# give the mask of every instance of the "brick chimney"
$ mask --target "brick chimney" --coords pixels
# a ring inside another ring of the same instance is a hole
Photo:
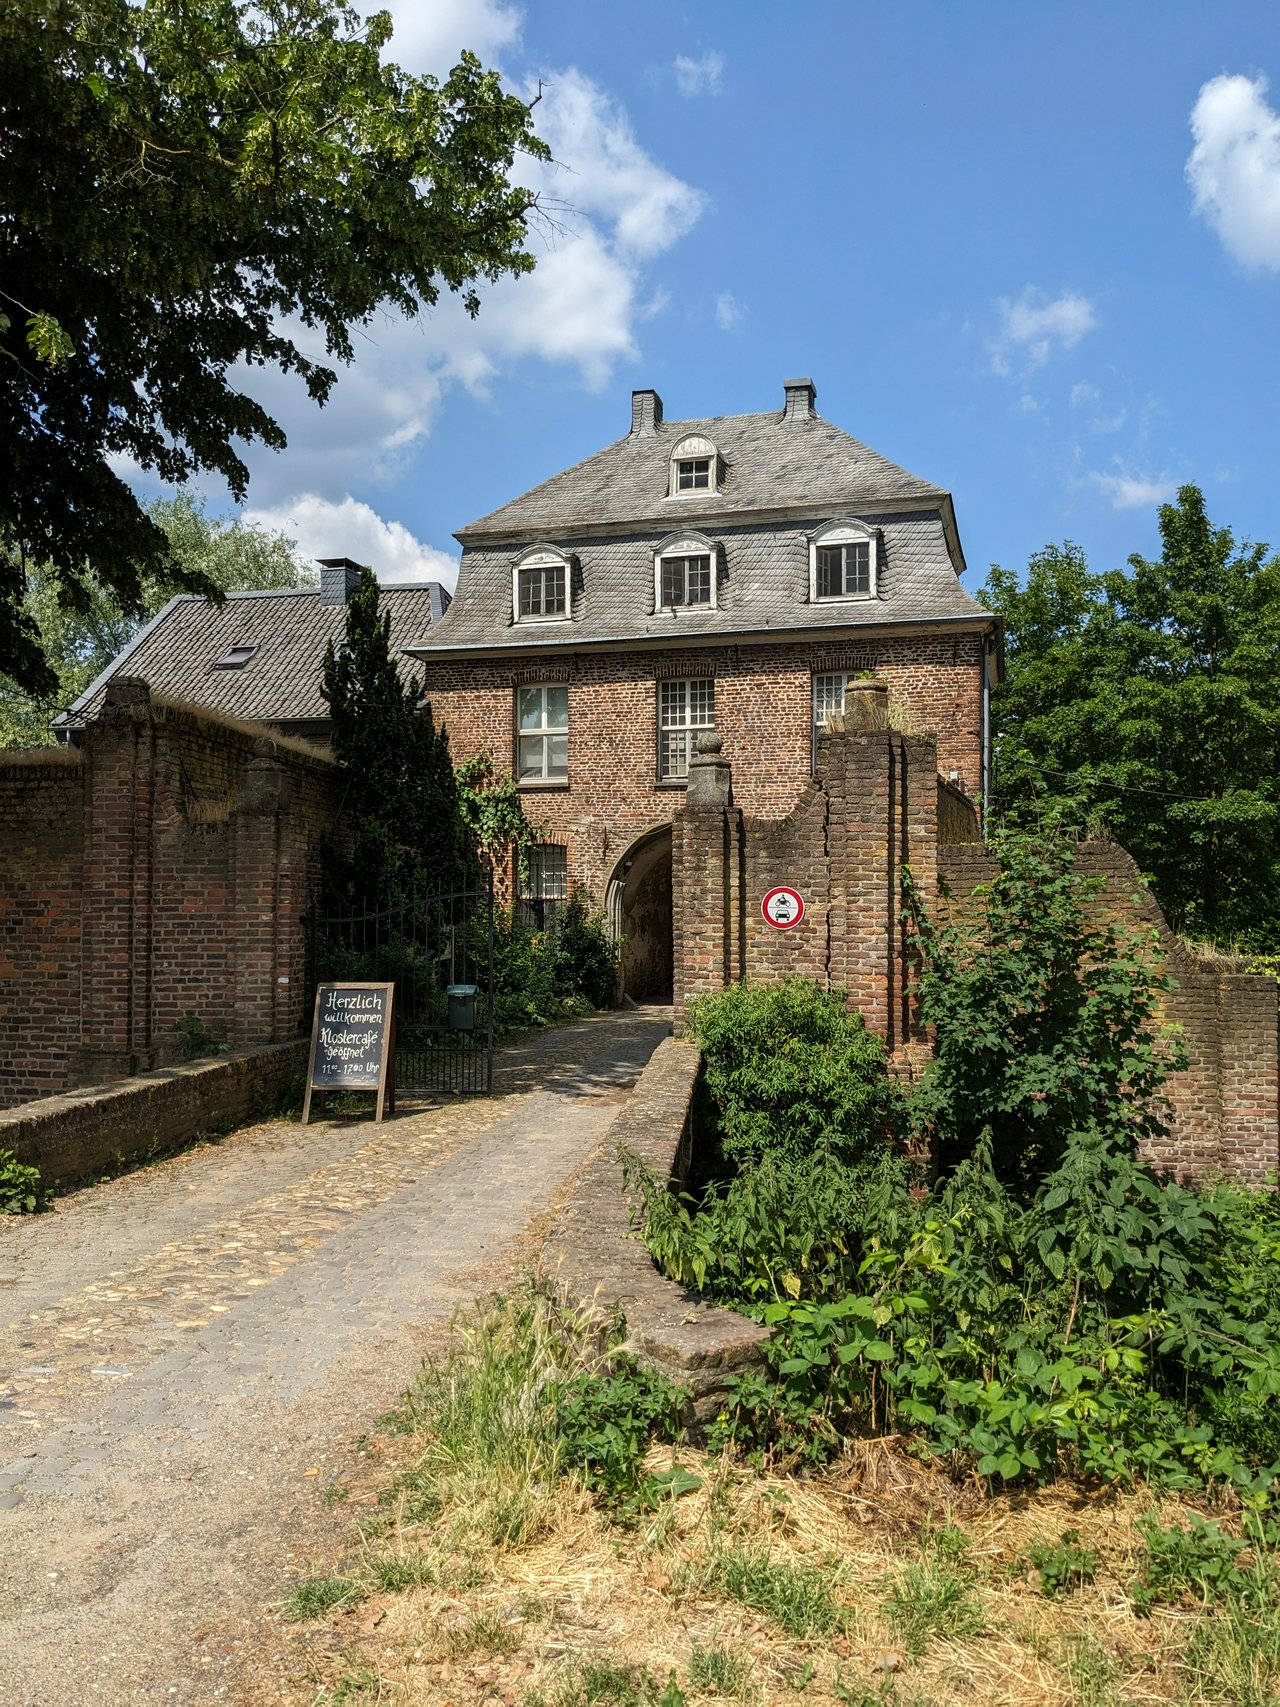
[[[816,415],[816,389],[811,378],[792,378],[784,381],[785,404],[784,411],[784,420],[788,421],[809,419]]]
[[[347,557],[338,558],[317,560],[321,569],[320,582],[321,604],[327,606],[346,605],[359,589],[362,567]]]
[[[632,409],[631,436],[652,436],[662,423],[663,417],[662,401],[656,390],[645,389],[632,392]]]

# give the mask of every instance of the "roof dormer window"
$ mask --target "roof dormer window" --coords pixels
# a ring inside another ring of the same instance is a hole
[[[874,531],[854,520],[832,523],[810,536],[810,598],[812,602],[865,600],[876,597],[878,565],[877,537]]]
[[[714,443],[702,435],[687,435],[674,446],[670,460],[669,497],[716,491],[720,485],[720,460]]]
[[[553,620],[567,620],[570,614],[571,564],[569,557],[553,546],[537,545],[522,553],[513,567],[513,621],[517,623]]]
[[[654,554],[654,584],[655,610],[674,610],[682,608],[716,608],[719,550],[714,541],[700,534],[673,534],[659,544]]]

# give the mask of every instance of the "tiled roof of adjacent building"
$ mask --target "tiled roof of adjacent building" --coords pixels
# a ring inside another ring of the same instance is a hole
[[[326,642],[341,640],[347,612],[343,603],[324,604],[318,588],[230,594],[221,606],[191,594],[175,597],[56,723],[55,727],[76,727],[96,712],[108,681],[117,674],[142,678],[154,692],[239,718],[274,723],[327,721],[329,711],[319,692]],[[448,595],[438,583],[381,587],[380,609],[390,612],[393,655],[426,639],[448,605]],[[228,668],[217,664],[235,648],[255,648],[244,667]]]

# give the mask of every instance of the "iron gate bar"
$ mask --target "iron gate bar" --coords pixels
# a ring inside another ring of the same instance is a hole
[[[482,884],[452,891],[419,890],[389,904],[371,906],[367,897],[358,905],[326,914],[312,913],[307,918],[308,1008],[318,983],[356,978],[395,982],[396,1080],[399,1094],[428,1090],[475,1095],[492,1091],[494,1043],[494,899],[492,870],[487,870]],[[475,986],[475,1025],[468,1031],[449,1024],[449,985]]]

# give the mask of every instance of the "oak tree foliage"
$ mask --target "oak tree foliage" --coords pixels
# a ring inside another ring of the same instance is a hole
[[[335,0],[13,0],[0,15],[5,167],[0,196],[0,671],[40,695],[57,686],[25,599],[27,568],[47,562],[61,603],[78,612],[89,606],[91,574],[129,610],[140,607],[145,581],[216,595],[212,581],[174,556],[163,528],[141,507],[125,476],[138,467],[176,487],[203,469],[221,476],[238,499],[246,490],[245,443],[284,447],[282,429],[249,393],[254,367],[293,372],[321,404],[353,351],[352,335],[381,305],[412,315],[452,290],[476,313],[478,283],[533,267],[524,241],[536,197],[511,181],[518,152],[544,157],[528,107],[468,53],[446,79],[409,75],[384,58],[392,28],[386,12],[366,18]]]
[[[1162,555],[1150,560],[1133,554],[1126,569],[1094,574],[1076,545],[1049,546],[1031,559],[1025,577],[994,566],[981,597],[1005,619],[1007,676],[993,697],[997,807],[1002,811],[1049,804],[1076,825],[1108,831],[1135,856],[1175,929],[1260,951],[1280,945],[1280,562],[1265,545],[1237,544],[1230,529],[1210,523],[1199,488],[1187,484],[1159,513]]]

